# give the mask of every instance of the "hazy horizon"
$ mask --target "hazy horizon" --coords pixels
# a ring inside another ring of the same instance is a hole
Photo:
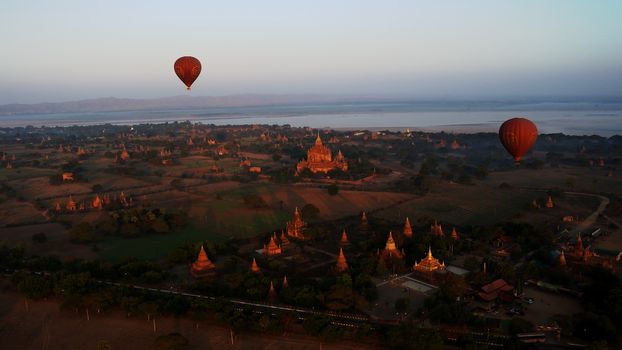
[[[179,55],[194,55],[203,62],[204,69],[189,95],[298,94],[381,95],[425,99],[483,99],[555,96],[619,96],[622,88],[622,23],[619,19],[622,3],[615,1],[528,1],[514,2],[482,1],[466,2],[374,1],[308,2],[268,1],[257,3],[230,1],[225,3],[192,1],[182,4],[158,1],[87,3],[76,1],[8,1],[0,3],[0,34],[4,55],[0,71],[0,104],[57,102],[114,96],[120,98],[154,98],[184,94],[183,86],[174,75],[171,65]]]

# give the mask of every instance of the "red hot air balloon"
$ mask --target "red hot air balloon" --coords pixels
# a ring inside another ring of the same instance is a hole
[[[538,132],[535,124],[529,120],[524,118],[513,118],[504,122],[499,129],[499,137],[501,142],[508,152],[513,156],[517,166],[518,166],[523,155],[532,148],[538,136]]]
[[[184,56],[177,59],[174,64],[174,69],[176,74],[183,83],[187,86],[187,90],[190,90],[193,83],[197,78],[201,71],[201,64],[199,60],[191,56]]]

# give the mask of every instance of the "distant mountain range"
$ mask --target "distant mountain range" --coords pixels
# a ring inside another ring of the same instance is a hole
[[[483,100],[467,100],[453,99],[431,100],[416,100],[412,98],[365,95],[275,95],[247,94],[245,95],[211,96],[177,96],[147,99],[133,99],[112,97],[62,102],[27,104],[10,104],[0,105],[0,116],[39,114],[111,112],[128,111],[171,110],[183,110],[236,107],[275,106],[310,104],[363,104],[376,103],[380,104],[395,103],[415,105],[420,109],[433,110],[445,109],[450,110],[495,110],[513,108],[525,109],[576,110],[586,109],[607,110],[614,109],[619,111],[622,107],[622,97],[602,97],[598,98],[578,97],[522,98]]]
[[[373,98],[366,96],[293,95],[292,95],[250,95],[210,96],[177,96],[149,99],[132,99],[111,97],[62,102],[27,104],[12,104],[0,105],[0,115],[50,114],[59,113],[79,113],[150,110],[186,109],[198,109],[212,107],[236,107],[282,105],[308,103],[341,103],[367,101],[390,101],[395,99],[379,98]]]

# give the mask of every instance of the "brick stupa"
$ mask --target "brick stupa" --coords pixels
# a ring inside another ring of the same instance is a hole
[[[202,244],[199,252],[197,260],[192,264],[191,269],[191,273],[193,277],[198,278],[209,276],[213,274],[215,269],[215,265],[211,262],[206,253]]]

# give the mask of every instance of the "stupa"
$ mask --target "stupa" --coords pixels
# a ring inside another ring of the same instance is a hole
[[[215,265],[210,261],[205,251],[203,246],[201,245],[200,251],[198,255],[197,260],[192,264],[190,272],[196,278],[205,277],[213,274],[215,269]]]
[[[381,257],[386,259],[389,258],[395,258],[400,259],[404,258],[402,253],[397,247],[392,235],[392,232],[389,232],[389,235],[384,249],[381,253]]]
[[[348,239],[347,234],[345,229],[343,229],[340,240],[339,245],[343,246],[351,244],[350,243]]]
[[[412,238],[412,234],[413,234],[410,222],[408,217],[407,216],[405,222],[404,226],[403,231],[404,236],[408,238]]]
[[[306,223],[302,219],[299,209],[296,206],[295,210],[294,215],[292,220],[286,223],[287,235],[297,239],[304,240],[305,238],[302,232],[302,230],[306,227]]]
[[[336,271],[340,273],[345,271],[348,270],[348,266],[346,258],[343,252],[343,248],[340,248],[339,257],[338,255],[337,261],[336,268],[335,266]]]

